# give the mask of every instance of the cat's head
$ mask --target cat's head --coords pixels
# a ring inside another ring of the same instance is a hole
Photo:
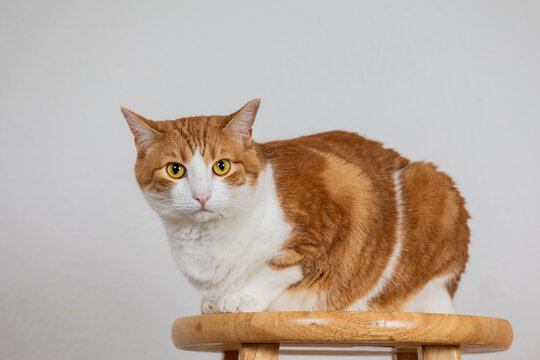
[[[260,99],[255,99],[233,114],[225,116],[204,116],[181,118],[176,120],[158,121],[149,120],[129,110],[121,108],[134,137],[138,153],[135,168],[136,179],[146,199],[153,209],[165,220],[174,220],[200,222],[232,216],[247,206],[257,185],[261,164],[251,137],[251,130],[260,103]]]

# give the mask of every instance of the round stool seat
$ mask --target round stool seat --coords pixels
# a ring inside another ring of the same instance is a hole
[[[492,352],[505,350],[511,345],[513,334],[510,323],[502,319],[465,315],[388,312],[259,312],[200,315],[177,319],[172,326],[172,338],[175,346],[183,350],[202,351],[237,351],[245,344],[278,344],[282,349],[289,348],[288,353],[294,353],[300,347],[315,347],[315,350],[306,351],[302,350],[296,353],[316,353],[332,351],[327,348],[335,348],[334,352],[338,354],[350,350],[359,354],[370,353],[373,349],[362,349],[357,347],[384,347],[388,353],[405,352],[416,352],[419,346],[453,346],[465,353]]]

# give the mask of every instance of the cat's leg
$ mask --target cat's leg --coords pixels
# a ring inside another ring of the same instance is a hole
[[[300,281],[303,277],[300,266],[292,266],[282,269],[276,270],[264,265],[260,270],[249,277],[242,287],[233,291],[224,294],[215,299],[215,303],[217,307],[217,312],[256,312],[266,310],[269,305],[291,285]]]
[[[455,312],[452,298],[447,288],[447,283],[450,277],[444,276],[442,277],[434,278],[423,287],[405,307],[402,311],[409,312],[436,313],[445,313],[452,314]]]

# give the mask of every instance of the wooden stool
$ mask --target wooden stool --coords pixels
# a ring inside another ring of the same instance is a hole
[[[239,356],[241,360],[278,360],[278,352],[285,354],[323,354],[342,355],[347,354],[368,355],[391,354],[394,359],[455,360],[461,358],[461,353],[481,353],[503,351],[509,348],[514,335],[510,323],[506,320],[486,317],[462,315],[387,312],[260,312],[201,315],[177,319],[172,326],[172,338],[176,348],[193,351],[224,352],[224,360],[236,360]],[[383,347],[381,351],[373,347]],[[300,349],[307,346],[312,349]]]

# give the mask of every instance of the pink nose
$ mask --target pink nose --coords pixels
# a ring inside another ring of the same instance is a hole
[[[196,200],[204,207],[204,206],[208,200],[210,196],[211,195],[205,194],[194,194],[193,197]]]

